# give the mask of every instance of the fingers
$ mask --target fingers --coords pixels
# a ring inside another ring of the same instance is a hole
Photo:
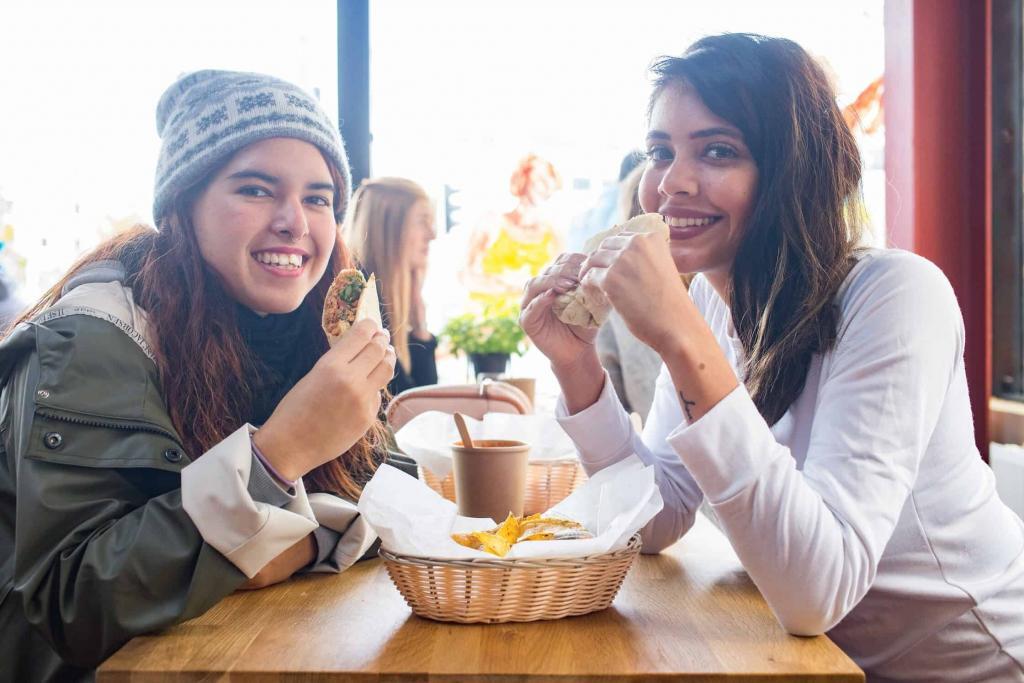
[[[555,289],[560,293],[564,293],[573,289],[579,284],[579,275],[580,267],[586,258],[586,254],[574,253],[563,253],[558,256],[552,264],[548,266],[536,277],[529,280],[524,289],[524,294],[521,308],[525,309],[530,302],[541,293],[550,289]]]
[[[544,316],[549,311],[555,300],[560,293],[553,289],[548,289],[538,295],[527,305],[522,309],[520,317],[520,325],[528,334],[537,330]]]
[[[641,239],[651,236],[647,234],[633,233],[620,233],[603,240],[598,248],[590,254],[582,265],[579,276],[582,282],[589,270],[596,268],[610,268],[632,244],[635,239]]]
[[[381,360],[371,371],[368,375],[367,379],[371,386],[378,390],[386,387],[394,376],[397,359],[394,348],[389,345],[386,350],[384,356]]]
[[[583,264],[580,273],[580,278],[581,282],[585,279],[591,270],[597,268],[605,269],[611,266],[619,255],[619,251],[599,249],[590,255]]]
[[[394,350],[390,343],[390,337],[382,330],[372,337],[349,363],[354,374],[358,377],[369,377],[378,364],[385,359],[389,352],[394,356]]]
[[[337,354],[340,359],[345,362],[351,362],[364,348],[376,334],[382,333],[389,335],[375,320],[364,319],[357,322],[347,331],[342,339],[332,347],[332,352]]]

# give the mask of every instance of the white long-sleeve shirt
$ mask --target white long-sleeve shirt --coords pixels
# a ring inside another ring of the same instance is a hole
[[[993,475],[976,450],[963,356],[965,331],[955,296],[941,271],[923,258],[897,250],[867,251],[848,276],[837,297],[840,319],[838,342],[830,352],[813,357],[803,392],[779,422],[769,428],[741,384],[695,423],[687,424],[666,367],[658,377],[654,403],[642,436],[634,432],[607,381],[597,403],[570,417],[560,400],[558,419],[575,442],[585,469],[592,473],[633,453],[653,466],[666,506],[644,531],[645,552],[657,552],[687,532],[705,495],[747,571],[783,626],[794,635],[827,634],[877,681],[1024,681],[1024,524],[996,495]],[[703,277],[697,277],[689,292],[734,368],[741,368],[744,353],[733,329],[728,307]]]

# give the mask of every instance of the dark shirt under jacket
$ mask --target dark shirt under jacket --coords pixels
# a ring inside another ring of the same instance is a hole
[[[410,334],[408,340],[411,370],[407,370],[400,362],[396,363],[395,374],[388,386],[388,390],[393,397],[406,389],[432,384],[436,384],[438,380],[435,353],[437,346],[437,339],[432,334],[429,340],[425,341],[417,339]]]

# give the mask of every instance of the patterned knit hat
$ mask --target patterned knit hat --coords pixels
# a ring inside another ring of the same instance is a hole
[[[176,196],[204,177],[217,163],[249,144],[264,139],[278,137],[296,138],[316,145],[343,175],[344,187],[338,189],[344,206],[349,200],[351,181],[350,171],[340,134],[316,100],[291,83],[263,74],[210,70],[203,70],[183,76],[165,91],[157,107],[157,127],[162,143],[157,169],[153,212],[157,225],[164,218]]]

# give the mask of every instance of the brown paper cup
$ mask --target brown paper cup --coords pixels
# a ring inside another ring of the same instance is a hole
[[[474,440],[474,448],[464,447],[460,441],[452,446],[456,499],[459,514],[464,516],[490,518],[499,523],[505,519],[510,512],[518,516],[523,515],[528,458],[530,447],[526,442],[507,440]]]

